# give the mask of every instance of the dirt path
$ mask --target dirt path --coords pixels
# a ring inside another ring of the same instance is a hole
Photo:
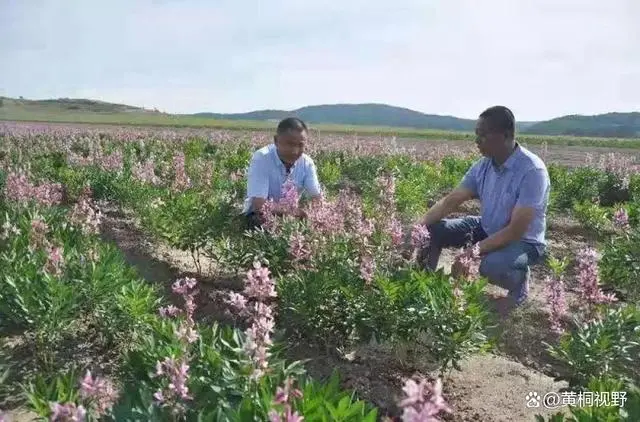
[[[455,410],[455,415],[447,420],[460,421],[532,421],[536,412],[544,414],[544,409],[527,409],[524,397],[530,392],[544,393],[558,390],[567,384],[554,381],[552,377],[556,372],[540,341],[553,341],[547,328],[542,281],[544,274],[535,268],[531,299],[527,305],[507,317],[500,326],[498,348],[494,353],[474,356],[462,363],[463,372],[454,371],[444,380],[445,393]],[[403,379],[414,374],[436,375],[434,368],[420,358],[420,351],[383,345],[367,346],[351,352],[348,359],[335,353],[317,350],[307,345],[300,345],[288,352],[291,359],[312,359],[307,368],[312,377],[323,378],[329,376],[334,368],[338,369],[345,388],[355,389],[361,397],[370,401],[386,411],[392,411],[396,400],[400,397]],[[195,266],[189,254],[154,241],[139,228],[131,215],[106,207],[102,233],[106,240],[115,242],[128,260],[147,280],[164,285],[168,289],[172,281],[181,276],[194,274]],[[229,291],[241,288],[241,280],[235,279],[214,280],[206,277],[197,277],[202,285],[198,313],[201,320],[227,320],[222,297]],[[449,267],[453,254],[450,252],[443,254],[442,266]],[[500,289],[494,288],[490,292],[500,294]]]

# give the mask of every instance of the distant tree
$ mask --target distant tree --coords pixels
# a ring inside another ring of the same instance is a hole
[[[0,107],[3,107],[4,103],[3,98],[0,98]]]

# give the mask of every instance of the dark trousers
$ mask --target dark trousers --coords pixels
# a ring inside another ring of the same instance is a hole
[[[261,219],[259,215],[252,211],[244,215],[245,221],[245,227],[247,230],[251,230],[258,229],[262,227],[262,223]]]
[[[487,278],[490,283],[497,285],[509,291],[509,295],[515,299],[517,304],[522,303],[527,297],[530,272],[530,266],[540,261],[544,252],[544,247],[521,241],[516,241],[500,249],[491,252],[482,257],[479,271],[481,275]],[[431,237],[430,245],[421,252],[421,262],[427,269],[436,270],[443,247],[444,248],[460,248],[470,244],[475,244],[489,237],[482,228],[480,217],[470,216],[462,218],[442,220],[428,227]]]

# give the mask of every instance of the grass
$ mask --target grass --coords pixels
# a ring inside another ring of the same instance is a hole
[[[98,102],[89,105],[85,102],[61,101],[41,101],[17,100],[4,98],[3,104],[0,108],[0,121],[14,121],[118,125],[208,128],[215,129],[261,131],[275,129],[276,122],[266,121],[234,120],[220,120],[204,117],[169,114],[121,105]],[[392,136],[403,138],[434,140],[471,140],[475,135],[470,132],[447,131],[383,126],[368,126],[325,124],[313,124],[313,129],[320,133],[329,134]],[[551,136],[520,134],[519,139],[526,144],[542,144],[572,146],[588,146],[616,148],[640,149],[640,139],[601,138],[568,136]]]

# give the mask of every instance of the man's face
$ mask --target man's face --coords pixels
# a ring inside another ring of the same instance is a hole
[[[300,157],[303,153],[308,137],[307,131],[301,131],[291,130],[275,136],[274,142],[277,148],[279,156],[286,164],[293,165]]]
[[[488,121],[481,117],[477,122],[475,131],[476,137],[476,144],[481,154],[487,157],[492,157],[506,145],[506,134],[498,131],[492,130]]]

